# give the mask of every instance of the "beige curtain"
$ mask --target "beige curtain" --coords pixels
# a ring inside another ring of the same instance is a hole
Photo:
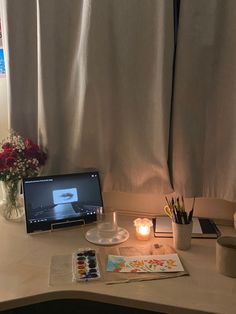
[[[172,191],[170,181],[175,191],[188,197],[199,196],[236,200],[236,184],[234,166],[236,159],[235,139],[236,97],[235,89],[236,81],[236,2],[232,0],[217,0],[181,1],[175,68],[173,102],[171,107],[173,49],[173,4],[172,0],[42,0],[1,0],[1,9],[8,87],[11,127],[25,136],[30,136],[47,146],[49,151],[49,160],[44,174],[73,172],[90,168],[98,169],[102,177],[104,191],[119,191],[143,193],[167,193]]]
[[[200,196],[220,198],[232,201],[236,201],[236,174],[235,170],[236,158],[236,65],[236,1],[232,0],[219,1],[215,0],[201,0],[195,1],[181,0],[176,65],[175,88],[174,92],[172,136],[172,172],[174,188],[177,192],[182,193],[187,196]]]
[[[4,41],[6,56],[11,127],[25,136],[30,136],[48,146],[49,160],[44,173],[61,173],[78,171],[82,169],[97,168],[102,175],[104,191],[149,192],[170,192],[171,188],[167,163],[172,79],[173,45],[173,0],[79,0],[1,0]]]

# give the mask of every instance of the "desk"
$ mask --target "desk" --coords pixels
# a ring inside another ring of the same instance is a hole
[[[48,284],[50,259],[52,255],[69,254],[80,247],[98,247],[85,241],[84,234],[91,226],[82,227],[46,233],[31,235],[26,235],[24,223],[7,222],[1,217],[0,222],[0,310],[10,309],[16,307],[46,301],[59,299],[74,298],[89,300],[161,312],[178,314],[191,313],[236,313],[236,279],[229,278],[217,273],[215,266],[215,239],[193,239],[191,250],[178,252],[190,276],[160,280],[127,283],[123,284],[107,285],[101,281],[96,281],[83,284],[55,286],[51,288]],[[120,245],[127,246],[141,244],[135,237],[135,231],[132,223],[133,217],[119,216],[119,225],[130,230],[130,240]],[[152,243],[164,243],[172,245],[172,239],[163,239],[151,238]],[[232,227],[222,227],[223,233],[235,235],[236,234]]]

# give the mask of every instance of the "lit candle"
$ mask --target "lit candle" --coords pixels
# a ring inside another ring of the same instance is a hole
[[[150,239],[151,231],[152,221],[146,218],[140,219],[142,218],[138,218],[134,220],[134,224],[136,228],[136,236],[138,240],[148,240]]]

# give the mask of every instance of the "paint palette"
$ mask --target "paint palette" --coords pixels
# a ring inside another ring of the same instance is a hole
[[[73,281],[83,281],[96,280],[100,278],[101,277],[98,264],[97,254],[95,250],[90,248],[82,248],[72,253],[72,269]]]

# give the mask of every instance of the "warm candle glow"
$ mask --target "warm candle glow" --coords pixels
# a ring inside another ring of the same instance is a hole
[[[150,227],[146,225],[141,225],[136,229],[138,229],[138,233],[140,233],[142,235],[146,235],[150,233]]]
[[[150,239],[151,231],[150,227],[152,226],[152,221],[146,218],[140,219],[142,218],[139,218],[134,221],[134,224],[136,228],[136,236],[138,240],[148,240]]]

